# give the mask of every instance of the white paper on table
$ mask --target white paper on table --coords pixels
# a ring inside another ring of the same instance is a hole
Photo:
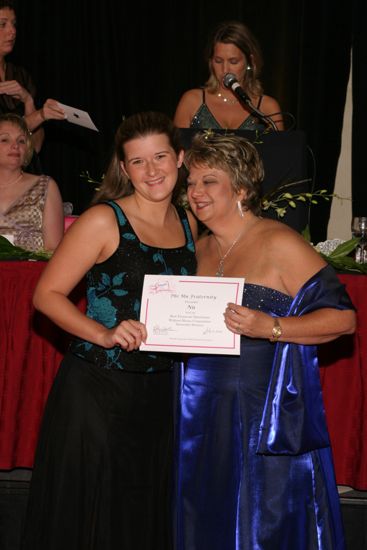
[[[161,351],[183,353],[240,355],[240,336],[228,330],[224,322],[223,314],[229,302],[241,305],[243,292],[244,278],[187,276],[145,275],[142,296],[140,321],[146,325],[148,334],[147,341],[140,346],[141,351]]]
[[[1,234],[1,236],[7,239],[10,243],[14,245],[14,241],[15,239],[14,235],[10,234]]]
[[[93,122],[90,116],[87,112],[58,102],[60,106],[65,112],[67,121],[96,131],[99,131]]]

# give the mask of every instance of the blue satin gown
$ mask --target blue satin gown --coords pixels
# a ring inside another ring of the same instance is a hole
[[[176,533],[176,550],[344,550],[344,540],[337,492],[328,438],[325,447],[298,454],[259,453],[259,434],[271,378],[275,351],[279,344],[273,344],[268,341],[242,337],[240,357],[212,356],[208,355],[190,358],[180,379],[177,432]],[[243,305],[281,317],[289,313],[292,303],[292,298],[273,289],[245,283]],[[288,380],[287,387],[292,398],[292,392],[297,393]]]

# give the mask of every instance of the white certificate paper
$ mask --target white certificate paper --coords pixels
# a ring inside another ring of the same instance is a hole
[[[60,106],[65,112],[67,121],[96,131],[99,131],[93,122],[90,116],[87,112],[58,102]]]
[[[184,276],[145,275],[142,297],[140,321],[146,325],[148,334],[147,341],[141,344],[140,351],[161,351],[183,353],[240,355],[240,336],[228,330],[225,324],[223,315],[228,303],[241,304],[243,291],[244,279],[239,278]]]

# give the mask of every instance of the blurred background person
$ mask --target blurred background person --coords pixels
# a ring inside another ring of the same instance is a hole
[[[56,182],[48,176],[31,174],[23,171],[33,154],[32,140],[24,119],[16,114],[11,113],[0,116],[0,234],[9,239],[13,244],[28,250],[36,251],[41,249],[54,250],[62,238],[64,226],[64,220],[62,199]]]
[[[263,63],[260,45],[249,29],[242,22],[230,21],[221,23],[213,32],[208,43],[206,55],[209,68],[209,78],[204,87],[192,89],[184,93],[179,102],[174,117],[174,123],[181,128],[197,128],[253,130],[264,128],[264,123],[253,115],[248,105],[241,102],[231,89],[227,88],[223,82],[224,76],[229,73],[233,74],[255,108],[265,115],[271,117],[279,130],[283,130],[283,124],[280,106],[274,98],[263,94],[263,89],[259,78]]]
[[[34,149],[38,154],[41,149],[44,138],[44,132],[42,128],[42,124],[45,120],[52,119],[56,119],[61,120],[65,119],[65,113],[56,100],[48,99],[41,108],[37,108],[35,102],[36,89],[29,74],[23,67],[17,66],[6,60],[7,55],[11,53],[14,47],[16,39],[16,14],[14,5],[11,0],[0,0],[0,113],[4,113],[13,112],[25,118],[28,128],[32,133],[32,140]]]

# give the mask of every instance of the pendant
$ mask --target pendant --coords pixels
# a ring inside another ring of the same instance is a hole
[[[221,260],[220,260],[217,271],[215,275],[218,277],[223,277],[224,273],[224,262]]]

